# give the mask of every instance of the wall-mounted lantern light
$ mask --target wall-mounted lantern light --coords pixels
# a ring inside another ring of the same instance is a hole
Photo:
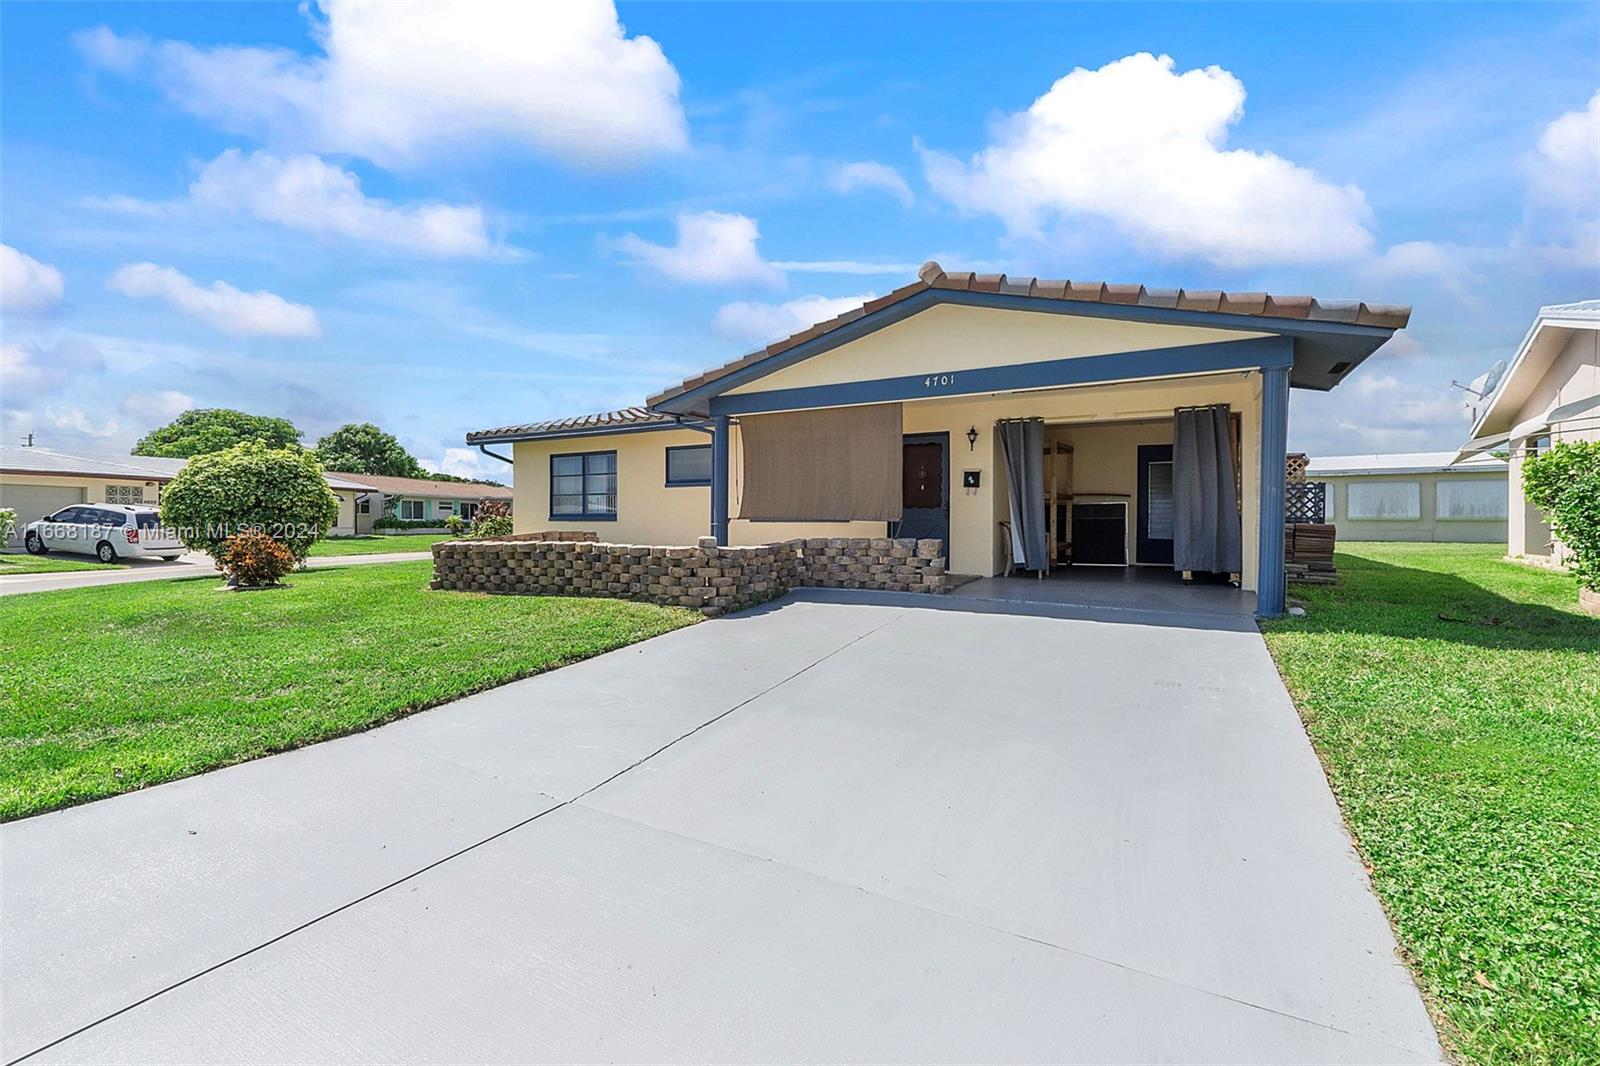
[[[969,451],[975,450],[975,445],[979,435],[977,430],[974,425],[967,431],[966,436],[969,443]]]

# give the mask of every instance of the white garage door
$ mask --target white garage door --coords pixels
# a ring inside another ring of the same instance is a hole
[[[13,509],[17,512],[18,532],[11,540],[12,544],[20,543],[20,530],[27,524],[66,506],[86,502],[85,489],[56,486],[0,484],[0,507]]]

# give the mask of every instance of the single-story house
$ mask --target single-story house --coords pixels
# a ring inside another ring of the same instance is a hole
[[[445,523],[452,514],[470,520],[475,514],[482,499],[496,499],[511,503],[513,494],[509,487],[499,485],[362,474],[330,473],[330,477],[357,478],[371,490],[357,504],[355,515],[355,531],[360,534],[371,533],[375,519],[387,513],[411,522],[430,522],[427,526],[412,528],[418,531],[431,530],[445,532]]]
[[[1235,574],[1265,615],[1283,611],[1285,474],[1289,388],[1332,389],[1408,322],[1410,308],[1349,301],[955,273],[928,262],[910,285],[652,396],[644,406],[608,414],[483,430],[467,435],[470,444],[513,446],[516,529],[589,528],[616,542],[690,545],[709,532],[721,544],[756,544],[802,536],[938,538],[952,574],[994,576],[1014,567],[1071,581],[1072,568],[1096,565],[1201,573]]]
[[[1522,488],[1522,463],[1558,441],[1600,441],[1600,299],[1542,307],[1506,369],[1475,420],[1471,438],[1457,453],[1461,460],[1496,449],[1509,452],[1507,551],[1509,555],[1561,563],[1565,551],[1536,507],[1527,501]]]
[[[1474,542],[1503,543],[1507,530],[1507,462],[1486,453],[1457,464],[1455,452],[1330,455],[1309,460],[1305,479],[1326,485],[1326,521],[1334,525],[1341,540]]]
[[[187,459],[121,455],[70,453],[39,447],[0,446],[0,507],[16,510],[19,527],[75,503],[159,504],[161,490],[186,463]],[[346,536],[355,534],[358,503],[375,489],[346,475],[326,474],[325,479],[339,501],[339,519],[329,535]],[[9,543],[20,544],[19,533]]]

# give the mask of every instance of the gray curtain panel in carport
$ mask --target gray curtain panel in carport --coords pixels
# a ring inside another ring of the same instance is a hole
[[[1242,570],[1241,522],[1237,502],[1237,477],[1229,424],[1230,410],[1227,405],[1175,409],[1173,454],[1174,570],[1213,573],[1232,573]]]
[[[996,427],[1001,439],[1009,483],[1009,500],[1013,561],[1023,570],[1043,570],[1047,565],[1045,497],[1043,464],[1044,424],[1042,418],[998,421]]]
[[[902,514],[902,405],[896,403],[790,412],[740,417],[744,480],[738,518],[759,521],[835,521],[858,520],[898,521]]]

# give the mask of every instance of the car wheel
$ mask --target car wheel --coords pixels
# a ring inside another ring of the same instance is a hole
[[[46,553],[47,549],[37,531],[31,531],[26,534],[24,541],[26,551],[30,554],[37,555],[42,555]]]
[[[176,561],[179,557],[179,555],[169,555],[161,555],[161,559],[166,562],[171,562]]]
[[[112,544],[108,541],[101,541],[96,547],[96,555],[100,562],[105,563],[114,563],[117,559],[117,554]]]

